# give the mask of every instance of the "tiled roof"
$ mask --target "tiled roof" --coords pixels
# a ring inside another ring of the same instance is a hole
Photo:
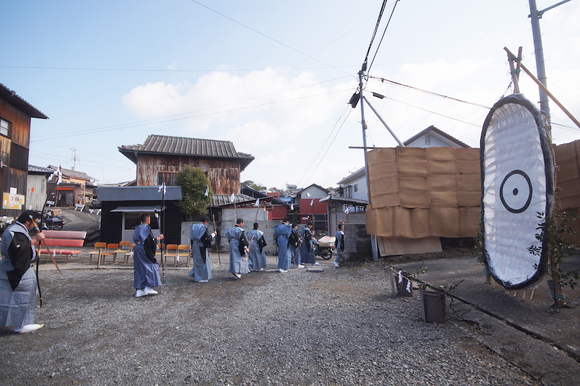
[[[21,111],[33,118],[48,119],[48,117],[41,112],[19,96],[16,93],[0,83],[0,99],[4,99]]]
[[[29,164],[28,167],[28,173],[43,174],[52,174],[54,170],[49,168],[32,165]]]
[[[119,147],[119,151],[134,162],[136,163],[136,153],[161,154],[165,154],[216,158],[241,159],[243,169],[255,158],[251,155],[245,153],[237,152],[232,142],[229,141],[166,136],[156,135],[149,135],[144,144],[140,145],[125,145]]]
[[[215,207],[233,205],[231,201],[231,195],[224,195],[214,194],[211,198],[210,206]],[[257,200],[253,197],[243,194],[235,195],[235,201],[236,205],[238,205],[249,202],[254,202]]]
[[[92,181],[96,180],[84,172],[75,171],[67,169],[61,167],[61,171],[62,175],[78,179],[83,179],[89,181],[94,180]],[[58,167],[53,165],[49,165],[49,170],[50,168],[52,172],[53,171],[58,169]]]

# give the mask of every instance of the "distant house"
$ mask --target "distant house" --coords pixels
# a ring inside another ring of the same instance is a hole
[[[297,198],[299,202],[300,223],[304,224],[309,221],[313,221],[315,231],[323,231],[327,232],[329,230],[328,223],[328,207],[326,202],[320,202],[320,200],[328,196],[329,192],[328,190],[316,184],[311,184],[311,185],[297,192]]]
[[[27,192],[28,168],[30,136],[31,118],[47,119],[49,118],[15,93],[0,83],[0,191],[2,195],[2,206],[0,210],[0,216],[17,217],[26,206],[25,199]]]
[[[91,203],[96,195],[96,180],[83,172],[61,168],[60,169],[62,174],[61,177],[61,182],[55,188],[56,180],[50,181],[48,183],[48,193],[52,192],[54,187],[53,195],[48,199],[54,201],[56,206],[73,206],[77,204],[81,204],[83,205]],[[59,169],[59,167],[53,165],[49,165],[49,169],[53,171]]]
[[[26,199],[26,208],[41,211],[47,199],[47,178],[53,173],[52,169],[44,167],[29,165],[28,168],[28,175]]]
[[[471,147],[448,134],[431,125],[429,127],[410,138],[403,143],[405,147],[418,147],[422,148],[439,147],[469,148]]]
[[[136,180],[134,186],[116,187],[99,187],[99,199],[102,203],[102,219],[101,240],[108,242],[118,242],[121,236],[127,237],[135,227],[134,217],[143,211],[152,215],[158,214],[161,220],[160,228],[164,227],[162,219],[165,218],[166,244],[180,244],[189,237],[188,228],[192,221],[185,221],[186,216],[181,213],[176,204],[181,198],[181,188],[176,185],[176,176],[186,165],[203,170],[208,178],[213,194],[210,205],[211,213],[215,218],[218,229],[222,226],[223,213],[228,213],[223,224],[234,222],[237,209],[230,201],[230,196],[234,194],[236,205],[253,202],[253,198],[240,195],[240,173],[255,159],[250,154],[237,152],[232,142],[226,141],[154,135],[149,135],[143,145],[121,145],[118,150],[136,165]],[[163,183],[167,186],[164,206],[159,187]]]
[[[291,206],[291,204],[283,201],[279,198],[271,196],[268,194],[262,193],[245,185],[241,188],[241,193],[247,196],[254,198],[257,203],[264,206],[268,212],[268,220],[273,221],[278,221],[282,220],[288,216],[288,212]]]
[[[338,186],[335,190],[335,194],[331,194],[320,201],[326,202],[328,206],[328,221],[330,230],[336,230],[339,222],[347,224],[353,223],[358,224],[365,224],[365,212],[368,201],[368,192],[365,169],[364,166],[338,182]]]

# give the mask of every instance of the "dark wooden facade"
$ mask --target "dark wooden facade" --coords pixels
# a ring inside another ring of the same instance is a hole
[[[122,227],[123,213],[117,212],[110,212],[121,206],[129,204],[125,201],[102,201],[102,211],[100,237],[101,241],[109,243],[117,243],[121,240],[123,231]],[[165,230],[165,244],[181,244],[181,223],[182,215],[176,204],[177,201],[165,201],[165,229],[161,223],[161,230]],[[148,201],[138,201],[133,203],[139,206],[160,206],[160,200],[152,200]]]
[[[230,159],[221,159],[196,157],[180,155],[158,154],[155,155],[145,154],[138,156],[137,169],[137,186],[159,186],[161,182],[166,181],[166,185],[176,185],[171,181],[171,177],[163,176],[160,173],[166,173],[174,176],[182,170],[185,165],[201,169],[205,172],[207,176],[214,194],[238,194],[240,191],[240,177],[242,168],[240,160]]]
[[[1,164],[0,171],[0,190],[2,201],[5,193],[10,193],[11,189],[16,190],[16,194],[26,196],[30,137],[31,118],[36,118],[47,119],[46,116],[23,100],[12,91],[0,84],[0,118],[8,123],[9,127],[7,135],[0,134],[0,148],[1,152],[0,157]],[[22,209],[3,209],[4,205],[0,206],[0,216],[17,217],[25,207],[26,203]]]

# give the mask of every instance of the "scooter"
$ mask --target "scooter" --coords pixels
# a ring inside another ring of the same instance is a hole
[[[42,221],[43,225],[43,229],[48,230],[62,230],[65,222],[63,217],[59,215],[54,216],[47,211],[45,211],[43,215],[43,219]]]
[[[319,256],[325,260],[329,260],[332,258],[333,252],[333,246],[322,243],[318,243],[317,245],[315,242],[314,247],[314,254],[315,256]]]

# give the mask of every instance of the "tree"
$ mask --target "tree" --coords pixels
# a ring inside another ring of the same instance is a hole
[[[177,185],[181,186],[182,194],[182,198],[177,204],[178,208],[186,215],[199,216],[207,213],[207,209],[210,203],[212,192],[210,187],[208,196],[205,195],[206,190],[209,186],[209,182],[203,170],[186,165],[178,174],[176,181]]]
[[[242,187],[244,185],[246,185],[252,189],[253,189],[260,192],[267,189],[266,187],[262,185],[251,180],[246,180],[241,183]]]

